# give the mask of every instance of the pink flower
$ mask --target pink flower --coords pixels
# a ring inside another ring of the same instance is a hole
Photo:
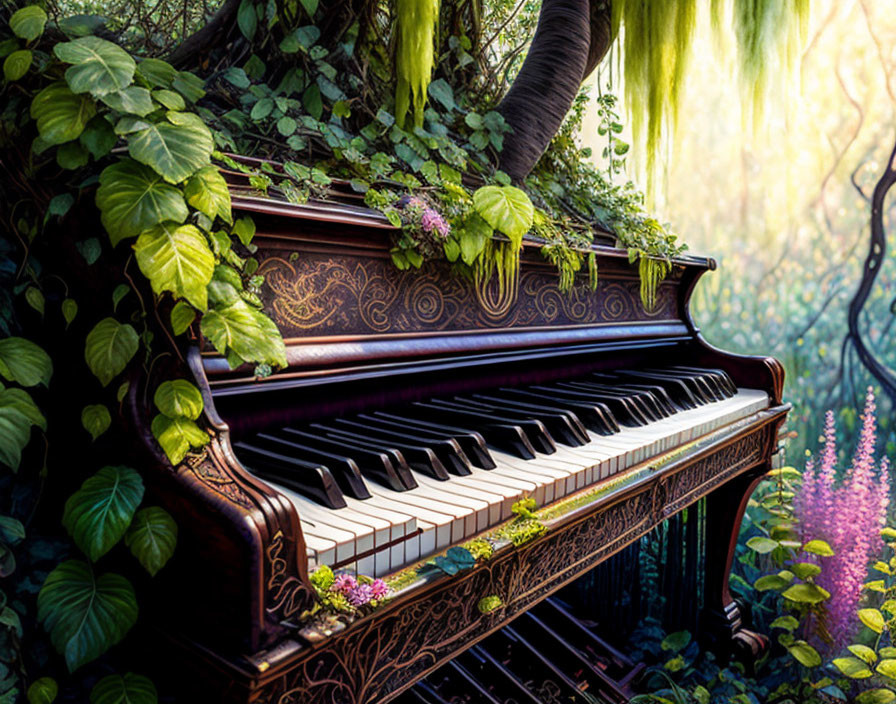
[[[383,598],[389,593],[389,588],[382,579],[375,579],[370,586],[372,598],[378,600]]]
[[[424,231],[430,234],[436,234],[443,238],[447,238],[450,233],[451,228],[441,215],[435,210],[431,208],[426,208],[423,213],[421,219],[421,226]]]
[[[339,592],[347,595],[358,586],[356,578],[348,574],[338,574],[336,577],[331,587],[331,591]]]

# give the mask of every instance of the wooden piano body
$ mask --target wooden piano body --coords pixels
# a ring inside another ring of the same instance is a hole
[[[160,608],[152,619],[162,639],[160,651],[181,691],[195,691],[202,701],[229,702],[371,704],[388,701],[417,680],[639,538],[673,514],[707,496],[706,612],[702,631],[722,649],[757,650],[761,639],[745,630],[727,587],[734,541],[751,488],[769,469],[787,407],[782,404],[783,368],[773,358],[737,356],[714,349],[703,340],[688,313],[688,298],[701,275],[715,266],[710,259],[683,257],[660,287],[655,308],[646,312],[640,302],[637,270],[622,251],[597,245],[598,288],[591,293],[585,276],[569,294],[558,291],[556,273],[529,243],[524,250],[518,298],[509,311],[495,317],[477,303],[470,284],[443,263],[426,263],[420,271],[400,272],[391,263],[389,223],[371,211],[337,204],[293,205],[237,192],[233,207],[254,217],[265,308],[283,332],[290,368],[263,379],[252,379],[252,370],[233,370],[198,339],[187,358],[206,401],[206,419],[213,438],[206,451],[172,468],[150,437],[149,410],[133,400],[131,409],[142,439],[145,476],[155,497],[177,518],[180,539],[174,559],[151,585]],[[549,519],[545,534],[519,547],[507,544],[469,570],[413,583],[372,614],[314,643],[303,637],[300,616],[313,605],[304,538],[296,510],[281,494],[246,471],[235,455],[231,443],[263,428],[499,386],[548,381],[590,371],[676,363],[724,370],[739,387],[765,390],[769,406],[660,458],[651,458],[603,483],[586,488]],[[480,598],[500,596],[501,608],[483,614],[477,607]]]

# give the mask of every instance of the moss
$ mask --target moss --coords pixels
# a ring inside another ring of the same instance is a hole
[[[490,595],[479,600],[477,607],[480,612],[484,614],[490,613],[500,608],[504,605],[503,601],[498,595]]]
[[[395,102],[396,122],[403,127],[412,100],[414,111],[414,124],[418,127],[423,127],[424,108],[434,62],[434,37],[439,11],[439,0],[396,0],[396,13],[397,39],[395,53],[395,68],[397,77]]]
[[[494,548],[488,540],[481,538],[477,538],[461,546],[470,552],[477,561],[490,559],[494,553]]]

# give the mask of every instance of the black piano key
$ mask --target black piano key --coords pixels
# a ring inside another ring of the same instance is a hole
[[[355,462],[347,457],[320,451],[310,447],[265,433],[259,433],[252,440],[253,445],[312,463],[319,463],[328,467],[335,478],[344,495],[348,495],[360,500],[369,499],[371,495],[360,473],[359,468]]]
[[[533,391],[543,392],[548,395],[556,395],[563,398],[593,403],[598,402],[602,403],[610,409],[613,415],[621,425],[632,426],[636,427],[646,425],[647,421],[643,419],[637,409],[631,406],[626,398],[609,394],[597,394],[572,387],[561,382],[553,386],[534,386],[530,387]]]
[[[664,418],[668,415],[662,405],[652,393],[645,389],[638,389],[633,386],[617,383],[613,384],[597,383],[594,387],[599,391],[604,391],[617,393],[631,399],[634,404],[638,406],[642,415],[652,421],[660,420]],[[596,383],[592,378],[586,381],[582,379],[582,382],[590,384]]]
[[[519,425],[510,423],[502,423],[497,419],[486,414],[474,413],[423,402],[415,402],[413,406],[413,413],[438,423],[444,422],[449,425],[458,424],[469,427],[482,435],[488,444],[508,453],[523,459],[535,459],[535,451],[526,434]]]
[[[485,407],[481,404],[475,404],[468,401],[436,399],[432,399],[430,403],[447,408],[484,415],[491,418],[496,422],[511,423],[519,426],[526,435],[530,443],[535,450],[544,454],[550,454],[556,452],[556,446],[549,432],[542,422],[536,419],[526,418],[519,414],[496,413],[497,409]]]
[[[447,426],[440,426],[417,419],[379,411],[375,411],[372,415],[363,414],[358,417],[367,421],[376,423],[389,428],[413,428],[415,432],[423,437],[443,438],[450,438],[456,441],[472,464],[477,467],[488,470],[494,469],[496,465],[488,452],[484,438],[478,432]]]
[[[662,385],[667,391],[675,403],[684,409],[693,409],[702,405],[692,393],[688,385],[681,380],[669,375],[652,373],[636,370],[616,370],[615,374],[621,377],[643,381],[645,380]]]
[[[530,390],[503,387],[499,389],[499,393],[533,403],[548,403],[552,406],[566,409],[574,412],[586,428],[601,435],[609,435],[619,432],[619,425],[609,408],[602,403],[591,403],[561,398],[541,392],[534,392]]]
[[[243,442],[238,442],[234,446],[240,460],[244,462],[249,469],[263,478],[267,477],[329,508],[336,509],[347,505],[336,480],[326,466],[295,459],[286,455],[255,447]]]
[[[627,400],[637,411],[646,422],[654,422],[663,418],[654,407],[649,395],[643,392],[630,390],[617,386],[611,386],[584,380],[575,380],[567,383],[571,386],[605,394],[610,394]]]
[[[497,393],[473,394],[468,397],[460,397],[460,399],[481,404],[485,407],[495,408],[508,417],[517,417],[527,419],[537,419],[543,423],[554,440],[572,447],[579,447],[585,445],[590,441],[585,428],[579,419],[570,411],[563,409],[527,403],[518,399],[504,398]]]
[[[363,476],[395,491],[404,491],[416,488],[417,484],[408,468],[392,461],[386,453],[332,440],[319,435],[305,432],[294,428],[288,427],[270,432],[276,436],[294,439],[304,444],[326,452],[348,454],[358,467]]]
[[[693,373],[699,375],[709,383],[710,383],[722,398],[728,398],[736,394],[737,390],[729,376],[724,371],[716,369],[701,369],[682,366],[669,367],[673,370]]]
[[[701,383],[698,378],[690,374],[679,371],[671,371],[663,369],[649,369],[648,372],[652,374],[678,379],[688,388],[693,396],[701,406],[702,405],[713,402],[714,398],[712,393]]]
[[[658,384],[653,384],[646,380],[635,381],[607,373],[593,373],[590,377],[602,383],[620,389],[631,389],[637,392],[649,392],[653,400],[662,410],[668,416],[672,415],[681,409],[671,398],[665,388]]]
[[[704,394],[712,401],[721,400],[725,397],[719,388],[714,377],[701,371],[699,372],[689,371],[681,368],[677,369],[665,368],[667,373],[689,377],[696,383]]]
[[[333,424],[329,425],[316,423],[309,427],[325,432],[332,437],[341,437],[365,443],[369,446],[374,446],[378,449],[391,449],[398,450],[404,457],[408,465],[413,469],[440,481],[449,479],[447,471],[433,451],[426,447],[415,445],[411,443],[379,439],[363,432],[356,431]]]
[[[389,442],[395,441],[416,443],[416,445],[428,448],[436,455],[448,472],[460,476],[467,476],[471,474],[470,462],[459,445],[452,439],[427,438],[410,428],[400,430],[383,428],[374,423],[358,418],[346,419],[340,418],[332,421],[341,427]]]

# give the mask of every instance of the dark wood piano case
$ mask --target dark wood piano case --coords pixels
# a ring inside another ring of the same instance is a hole
[[[773,358],[735,356],[707,345],[689,315],[687,302],[699,277],[715,266],[711,259],[682,257],[660,288],[655,309],[646,312],[640,301],[637,272],[622,251],[596,246],[599,275],[597,292],[590,291],[585,276],[568,295],[558,291],[556,274],[531,244],[524,251],[518,299],[500,316],[478,304],[470,283],[445,264],[426,263],[420,271],[400,272],[389,261],[389,224],[370,211],[334,204],[291,205],[251,196],[234,196],[234,207],[255,217],[264,304],[286,339],[289,368],[264,379],[252,379],[252,369],[233,370],[198,339],[187,358],[206,401],[206,422],[213,437],[207,452],[172,468],[149,435],[149,409],[133,397],[131,411],[144,448],[139,452],[152,493],[176,517],[181,531],[176,555],[152,587],[160,654],[187,701],[374,704],[389,700],[416,680],[637,539],[671,515],[707,496],[707,635],[721,647],[754,651],[762,640],[745,630],[727,587],[733,544],[751,488],[769,468],[787,407],[782,404],[783,369]],[[301,637],[299,616],[314,603],[307,572],[305,546],[295,509],[283,496],[242,469],[231,448],[231,439],[278,422],[315,418],[502,383],[558,378],[578,370],[606,369],[653,360],[725,369],[738,386],[766,390],[771,400],[770,408],[702,439],[638,479],[549,521],[546,534],[518,548],[509,545],[470,571],[414,584],[371,615],[316,643]],[[486,615],[477,610],[478,600],[497,594],[504,606]]]

